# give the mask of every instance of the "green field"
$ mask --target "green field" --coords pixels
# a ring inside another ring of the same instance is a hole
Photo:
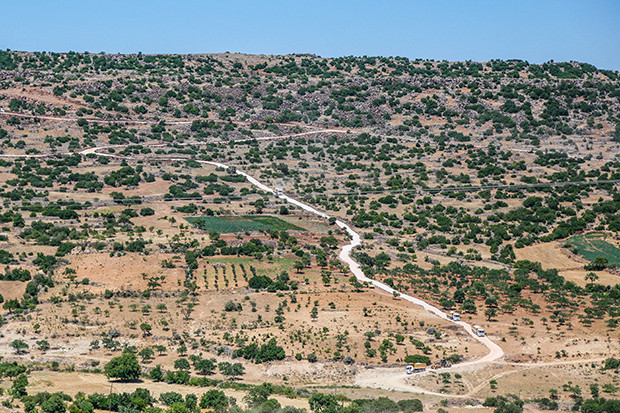
[[[258,216],[247,215],[242,216],[214,216],[192,217],[185,218],[189,223],[204,230],[211,231],[216,231],[222,233],[232,233],[250,231],[273,230],[287,230],[306,231],[304,229],[274,216],[256,215]]]
[[[610,264],[615,264],[620,265],[620,249],[616,247],[607,241],[606,240],[607,235],[603,233],[595,232],[591,233],[575,235],[567,239],[567,243],[576,247],[579,254],[589,261],[593,261],[597,257],[601,257],[606,258]]]

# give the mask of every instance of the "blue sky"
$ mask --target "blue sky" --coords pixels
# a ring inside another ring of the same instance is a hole
[[[396,0],[390,1],[350,0],[271,0],[267,1],[127,0],[22,0],[2,2],[2,23],[0,27],[0,48],[33,51],[62,51],[170,53],[233,52],[276,54],[297,53],[314,53],[326,57],[351,55],[396,56],[442,60],[466,60],[485,61],[495,58],[507,59],[516,58],[541,63],[552,59],[556,61],[584,61],[604,69],[620,70],[620,0],[614,0],[451,0]]]

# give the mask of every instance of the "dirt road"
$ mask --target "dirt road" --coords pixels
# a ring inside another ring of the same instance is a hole
[[[376,280],[366,277],[360,266],[351,256],[353,249],[361,244],[361,236],[345,223],[337,219],[335,224],[347,233],[350,238],[350,243],[342,248],[338,258],[348,265],[351,271],[359,281],[369,283],[391,295],[396,292],[403,299],[421,307],[436,316],[460,326],[475,339],[488,348],[489,352],[484,357],[454,366],[453,368],[461,368],[483,364],[495,361],[502,357],[504,353],[500,346],[496,344],[486,337],[477,337],[470,325],[462,321],[453,321],[440,309],[418,298],[398,292],[389,286]],[[242,175],[252,184],[263,191],[273,194],[286,201],[306,211],[325,219],[329,219],[331,217],[311,206],[284,194],[277,195],[275,190],[237,168],[236,173]],[[389,380],[379,380],[378,383],[383,383],[383,388],[395,389],[409,391],[431,393],[406,383],[406,374],[401,373],[396,374],[392,373],[388,374]],[[78,152],[83,155],[93,154],[115,158],[129,158],[100,151],[112,148],[120,148],[127,145],[114,145],[91,148]],[[201,163],[221,168],[228,169],[229,165],[216,162],[197,160]],[[170,161],[184,161],[188,158],[166,158]],[[320,130],[308,133],[330,132],[333,130]],[[372,383],[368,383],[369,387],[373,387]]]

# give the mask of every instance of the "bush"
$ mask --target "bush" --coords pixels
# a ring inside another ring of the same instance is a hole
[[[147,207],[140,209],[140,215],[145,216],[151,216],[155,214],[155,211],[151,208]]]
[[[183,397],[181,394],[174,392],[165,392],[167,393],[162,393],[160,396],[160,401],[165,404],[169,406],[175,403],[183,403],[184,401]]]
[[[227,301],[229,302],[226,302],[224,307],[225,311],[229,312],[236,311],[240,311],[242,310],[242,306],[241,303],[236,303],[232,301]]]
[[[603,370],[614,370],[620,368],[620,359],[616,359],[616,358],[611,357],[606,359],[604,365]]]
[[[405,362],[411,364],[417,363],[421,363],[430,364],[430,357],[416,354],[417,355],[407,355],[405,358]]]
[[[255,276],[249,279],[248,283],[249,287],[257,290],[264,289],[268,288],[272,283],[273,282],[269,277],[262,275],[260,276]]]
[[[273,338],[259,347],[257,343],[253,343],[241,348],[234,353],[234,357],[242,357],[249,360],[253,360],[255,363],[259,363],[276,360],[281,360],[285,358],[285,353],[283,348],[277,345],[275,338]]]
[[[405,413],[418,412],[424,411],[423,410],[423,406],[422,402],[418,399],[412,399],[410,400],[401,400],[397,402],[398,407]]]

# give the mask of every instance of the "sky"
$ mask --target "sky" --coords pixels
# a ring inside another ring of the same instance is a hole
[[[63,51],[122,53],[216,53],[225,51],[258,54],[312,53],[325,57],[350,56],[391,56],[456,61],[460,60],[521,59],[533,63],[542,63],[550,60],[587,62],[603,69],[620,70],[620,0],[304,0],[221,0],[217,1],[179,0],[30,0],[10,1],[1,2],[0,49],[65,52]]]

